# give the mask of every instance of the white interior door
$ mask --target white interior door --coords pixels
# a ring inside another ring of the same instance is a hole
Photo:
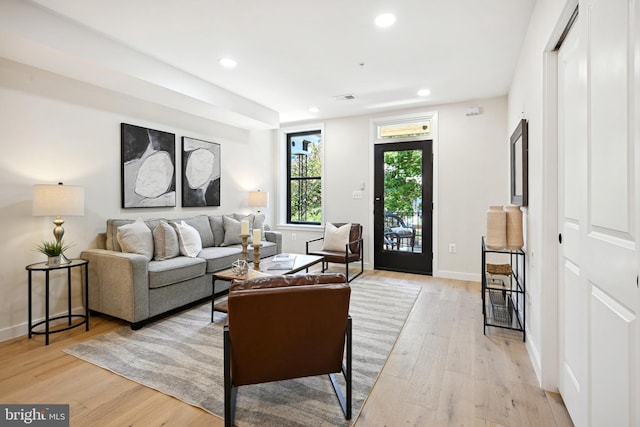
[[[558,193],[559,227],[561,243],[559,253],[558,301],[559,305],[559,388],[571,416],[576,426],[586,426],[588,417],[588,392],[589,388],[588,363],[588,282],[582,268],[581,244],[587,220],[586,190],[587,174],[587,69],[583,18],[579,16],[563,43],[558,53]]]
[[[637,405],[638,333],[637,329],[638,291],[636,280],[638,268],[635,172],[633,127],[635,75],[632,44],[635,39],[629,17],[635,0],[587,0],[580,5],[580,17],[559,52],[559,179],[560,183],[559,224],[563,239],[559,252],[560,354],[560,389],[576,426],[637,425]]]

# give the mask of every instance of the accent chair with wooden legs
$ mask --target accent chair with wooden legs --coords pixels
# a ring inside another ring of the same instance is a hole
[[[346,420],[352,417],[352,356],[351,319],[349,315],[350,287],[343,274],[302,274],[264,277],[233,283],[229,290],[227,324],[224,328],[224,412],[225,426],[229,427],[233,425],[238,387],[261,383],[328,374]],[[342,371],[346,385],[344,395],[334,375]]]

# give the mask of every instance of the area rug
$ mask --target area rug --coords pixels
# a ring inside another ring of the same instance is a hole
[[[235,423],[240,426],[348,426],[355,420],[388,357],[420,290],[419,286],[397,283],[383,284],[364,276],[351,282],[352,290],[350,312],[353,324],[353,417],[351,422],[345,420],[327,375],[242,387],[238,389]],[[67,353],[222,417],[224,412],[223,375],[223,345],[222,330],[227,316],[223,313],[216,313],[215,321],[211,324],[211,304],[204,304],[134,331],[125,327],[91,340],[66,349]]]

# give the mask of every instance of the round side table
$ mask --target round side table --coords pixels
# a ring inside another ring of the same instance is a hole
[[[56,333],[71,329],[84,324],[87,332],[89,328],[88,286],[88,260],[80,259],[72,259],[69,263],[52,266],[47,265],[45,262],[37,263],[26,266],[28,273],[28,335],[29,339],[34,335],[45,335],[45,344],[49,345],[49,334]],[[67,270],[67,291],[68,313],[60,316],[50,317],[50,306],[49,302],[50,286],[49,280],[51,271],[62,270]],[[45,319],[34,324],[32,318],[32,273],[38,271],[45,273]],[[83,291],[84,289],[84,314],[72,314],[71,297],[71,270],[74,268],[80,268],[84,270]],[[50,322],[59,319],[68,319],[68,326],[63,328],[50,329]],[[35,331],[35,328],[43,324],[45,325],[44,330]],[[79,322],[72,324],[72,318],[78,318],[83,319]]]

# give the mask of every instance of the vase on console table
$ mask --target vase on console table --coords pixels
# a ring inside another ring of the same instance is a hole
[[[511,250],[519,250],[524,246],[523,233],[523,219],[522,212],[519,206],[513,205],[505,206],[506,214],[506,238],[507,240],[506,247]]]
[[[506,213],[501,205],[491,205],[486,213],[486,247],[489,249],[500,250],[505,248],[507,244],[506,231]]]

